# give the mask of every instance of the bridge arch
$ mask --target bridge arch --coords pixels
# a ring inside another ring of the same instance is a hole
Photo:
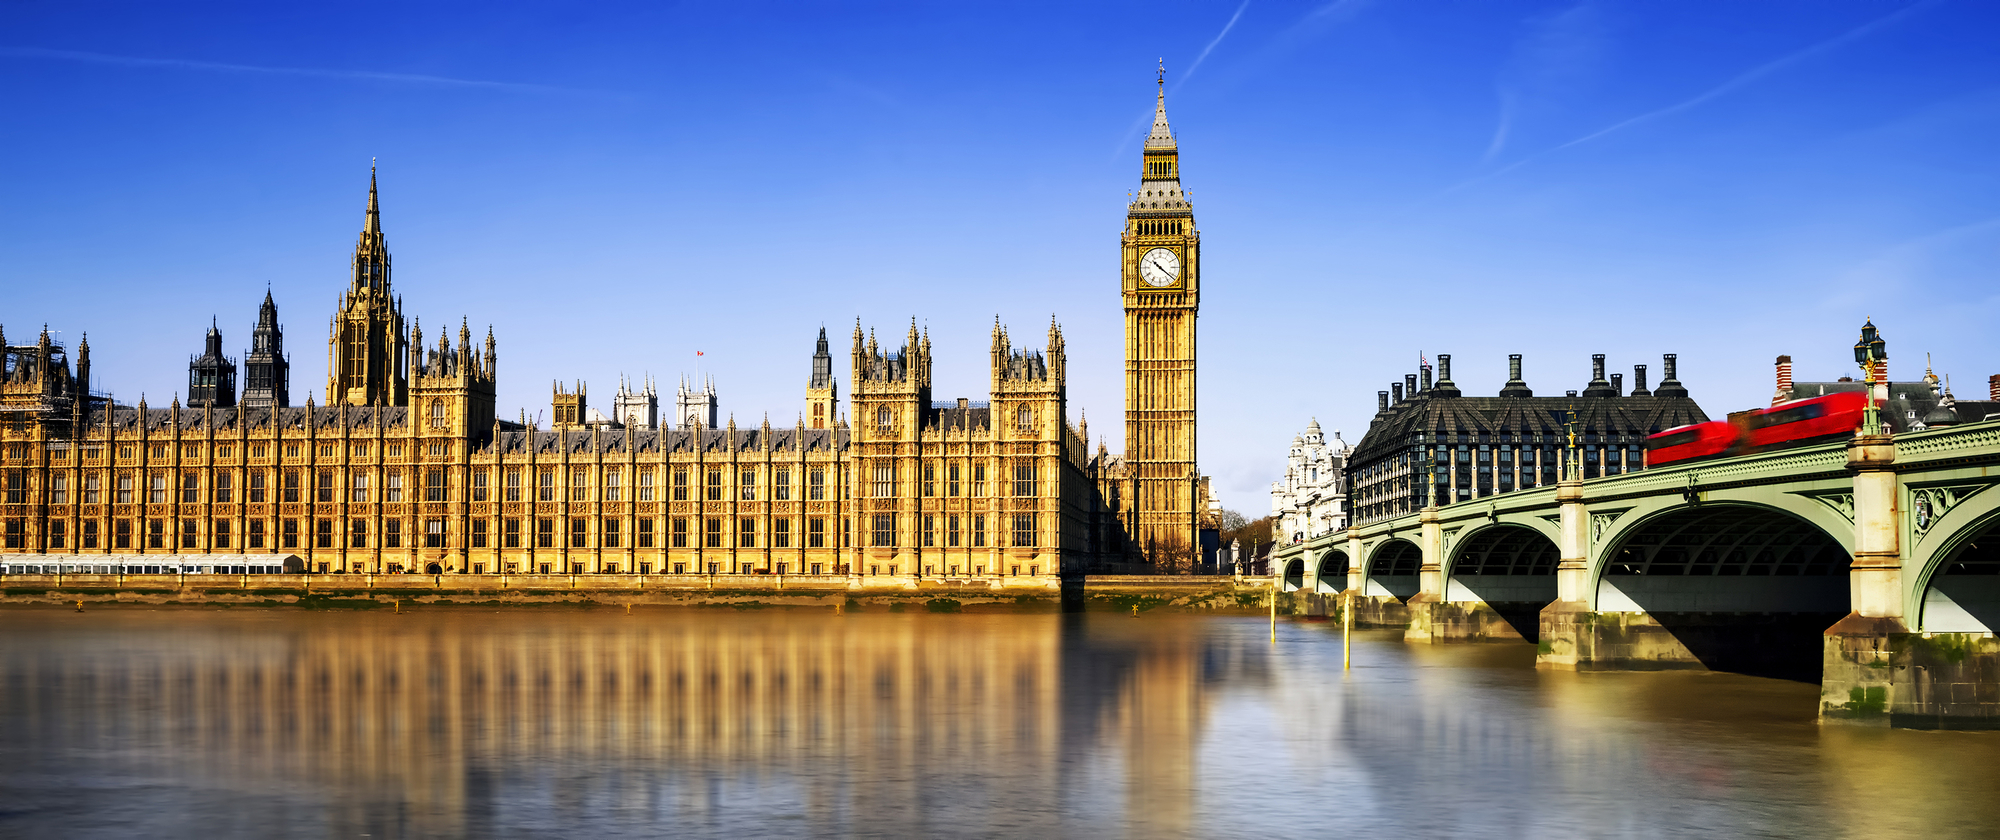
[[[1316,591],[1323,593],[1337,593],[1347,589],[1347,575],[1350,564],[1348,553],[1342,548],[1334,548],[1320,554],[1317,560]]]
[[[1988,497],[1974,510],[1952,510],[1932,525],[1931,532],[1955,525],[1959,526],[1943,533],[1921,566],[1918,585],[1914,589],[1915,610],[1904,613],[1915,618],[1908,624],[1924,632],[1954,632],[1977,633],[2000,632],[2000,493],[1980,493]]]
[[[1484,602],[1490,605],[1509,604],[1532,604],[1535,611],[1557,599],[1556,567],[1561,553],[1556,541],[1541,529],[1523,524],[1500,522],[1479,527],[1457,538],[1441,571],[1445,581],[1444,601],[1453,602]]]
[[[1823,631],[1851,611],[1848,571],[1852,552],[1833,534],[1796,513],[1778,507],[1744,502],[1680,504],[1635,519],[1602,545],[1590,591],[1595,611],[1643,613],[1690,656],[1708,668],[1801,679],[1819,679]]]
[[[1280,582],[1280,591],[1285,592],[1298,591],[1304,587],[1304,573],[1305,561],[1299,555],[1282,560],[1282,566],[1275,573]]]
[[[1414,542],[1401,538],[1390,538],[1380,542],[1370,551],[1363,573],[1363,595],[1385,595],[1405,600],[1420,591],[1419,571],[1422,564],[1422,548]]]

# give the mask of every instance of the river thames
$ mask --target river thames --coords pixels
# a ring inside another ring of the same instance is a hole
[[[278,611],[7,611],[0,622],[0,837],[523,837],[540,836],[841,837],[1656,837],[1980,837],[2000,831],[2000,733],[1891,731],[1815,724],[1813,684],[1708,673],[1571,673],[1534,670],[1530,645],[1406,646],[1398,633],[1357,633],[1353,669],[1343,673],[1336,625],[1280,622],[1274,644],[1265,619],[1192,615],[850,613],[668,609],[475,611],[461,606],[398,614]]]

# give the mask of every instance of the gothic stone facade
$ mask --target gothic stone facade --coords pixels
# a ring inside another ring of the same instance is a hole
[[[497,344],[491,331],[478,343],[466,325],[427,348],[420,323],[403,333],[401,305],[392,288],[374,185],[349,287],[330,326],[327,405],[121,406],[89,397],[87,341],[72,372],[63,347],[44,334],[35,345],[7,348],[0,441],[0,517],[6,551],[101,556],[283,554],[314,572],[800,574],[1041,580],[1126,558],[1134,515],[1114,502],[1134,497],[1118,460],[1086,449],[1087,430],[1066,422],[1066,353],[1060,328],[1052,324],[1043,349],[1017,350],[995,324],[989,404],[932,401],[930,340],[914,328],[893,353],[856,325],[851,356],[851,425],[831,415],[831,359],[822,337],[806,396],[816,422],[751,428],[580,422],[584,394],[556,390],[558,409],[571,400],[579,414],[548,430],[496,420]]]
[[[997,322],[993,333],[989,403],[932,400],[930,340],[914,326],[894,352],[856,325],[851,353],[850,421],[837,417],[840,397],[823,331],[813,360],[804,411],[795,427],[716,425],[714,388],[682,393],[673,424],[656,422],[652,392],[622,395],[610,419],[587,411],[583,387],[553,390],[557,421],[550,430],[496,418],[497,345],[492,330],[478,343],[463,320],[455,344],[445,329],[431,347],[395,292],[374,174],[346,289],[329,324],[325,405],[290,406],[274,303],[262,306],[249,385],[238,406],[206,392],[199,406],[121,406],[90,396],[86,342],[73,375],[59,341],[8,349],[0,443],[4,551],[86,555],[285,554],[314,572],[637,573],[980,577],[1034,581],[1088,569],[1191,568],[1214,509],[1195,463],[1195,321],[1199,295],[1199,241],[1161,94],[1121,241],[1126,338],[1125,454],[1088,450],[1087,426],[1066,420],[1066,354],[1060,328],[1052,323],[1042,349],[1016,349]]]

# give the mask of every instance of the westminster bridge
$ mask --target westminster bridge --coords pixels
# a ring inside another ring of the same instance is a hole
[[[1916,726],[2000,726],[2000,522],[2000,420],[1688,463],[1439,505],[1282,547],[1272,555],[1273,583],[1296,610],[1326,615],[1350,604],[1357,624],[1405,627],[1405,641],[1524,639],[1537,643],[1540,666],[1592,670],[1715,669],[1821,681],[1821,717]]]

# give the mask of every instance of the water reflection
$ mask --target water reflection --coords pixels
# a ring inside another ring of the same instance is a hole
[[[1412,647],[1384,635],[1360,640],[1355,671],[1340,673],[1337,637],[1324,625],[1286,625],[1275,647],[1261,622],[1209,617],[829,614],[697,611],[479,613],[441,610],[397,616],[259,612],[0,612],[0,836],[508,836],[671,833],[683,836],[1311,836],[1335,829],[1412,836],[1651,836],[1706,831],[1724,835],[1973,836],[2000,815],[2000,738],[1981,734],[1862,731],[1813,724],[1814,686],[1717,674],[1573,674],[1534,671],[1529,646]]]

